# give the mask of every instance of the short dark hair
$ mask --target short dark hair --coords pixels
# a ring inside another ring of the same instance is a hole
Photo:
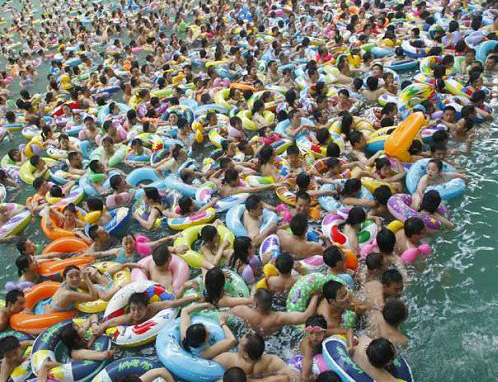
[[[10,291],[6,294],[5,301],[5,305],[7,306],[10,304],[14,304],[17,300],[20,297],[24,297],[24,293],[22,291],[15,289]]]
[[[245,351],[251,360],[255,361],[260,359],[264,352],[265,348],[265,344],[264,340],[262,336],[256,333],[248,333],[246,335],[247,341],[244,347]]]
[[[147,306],[149,302],[149,299],[148,299],[146,294],[144,293],[136,292],[131,295],[128,302],[129,305],[133,304],[138,305]]]
[[[396,283],[403,282],[403,278],[400,272],[396,269],[390,269],[388,270],[387,270],[382,274],[381,281],[384,286],[388,286],[392,284],[392,283]]]

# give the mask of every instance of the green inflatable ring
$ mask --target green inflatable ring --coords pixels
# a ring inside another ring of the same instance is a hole
[[[305,311],[313,294],[321,292],[325,283],[331,280],[336,281],[346,286],[345,281],[332,274],[324,275],[320,273],[311,273],[298,279],[290,291],[287,299],[286,306],[288,312],[292,312],[296,311],[301,312]],[[354,328],[356,324],[356,314],[351,311],[345,311],[342,316],[342,320],[341,327]]]
[[[242,277],[235,272],[229,269],[223,269],[226,278],[224,290],[226,294],[232,297],[249,297],[250,291]],[[220,310],[208,310],[206,309],[193,313],[192,317],[198,316],[213,320],[217,322],[219,319]],[[204,284],[201,274],[192,280],[199,285],[199,289],[187,289],[184,294],[184,296],[188,296],[198,294],[202,295],[204,292]],[[229,325],[233,322],[229,318]]]

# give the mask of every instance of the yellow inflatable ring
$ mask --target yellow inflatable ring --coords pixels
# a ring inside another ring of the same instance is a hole
[[[97,313],[103,311],[107,308],[108,303],[109,302],[101,299],[83,303],[77,304],[77,309],[84,313]],[[131,274],[130,269],[127,268],[115,273],[113,277],[114,282],[112,286],[117,285],[121,286],[127,283],[131,280]],[[96,263],[92,265],[92,266],[98,269],[101,273],[105,273],[115,266],[120,264],[116,262],[105,261],[103,262]]]
[[[179,255],[190,267],[200,268],[204,260],[204,256],[200,253],[192,249],[192,245],[199,237],[200,231],[207,225],[198,225],[200,226],[189,227],[182,232],[181,236],[176,239],[174,243],[174,247],[177,248],[184,245],[188,247],[187,251]],[[224,225],[218,225],[217,230],[220,237],[219,245],[226,240],[230,241],[230,246],[226,249],[233,249],[234,234]]]

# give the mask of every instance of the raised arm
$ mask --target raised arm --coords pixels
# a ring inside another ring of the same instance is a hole
[[[280,325],[298,325],[304,323],[308,317],[312,315],[316,311],[318,303],[318,296],[314,295],[311,300],[307,308],[304,312],[280,312],[277,316],[277,323]]]
[[[220,325],[223,330],[225,335],[225,339],[216,343],[215,345],[210,346],[203,351],[202,357],[206,359],[211,359],[231,349],[237,343],[236,339],[234,335],[226,323],[226,315],[222,313],[220,316]]]

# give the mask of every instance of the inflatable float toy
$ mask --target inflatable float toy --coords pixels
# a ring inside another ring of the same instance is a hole
[[[135,169],[129,173],[126,177],[126,182],[134,187],[140,186],[140,184],[158,188],[162,188],[163,182],[162,178],[158,175],[155,169],[151,167],[144,167],[142,168]]]
[[[385,142],[388,137],[395,129],[395,128],[391,126],[389,127],[381,128],[372,133],[368,136],[367,143],[364,150],[370,154],[374,154],[379,151],[384,150],[385,146]]]
[[[130,347],[134,347],[143,345],[153,341],[159,332],[165,327],[172,323],[176,316],[178,311],[174,308],[169,308],[161,311],[151,318],[143,323],[135,325],[123,325],[107,329],[106,334],[111,337],[112,342],[119,346]],[[164,287],[151,281],[142,280],[130,283],[126,285],[115,294],[110,301],[104,313],[104,321],[120,316],[124,313],[130,297],[133,293],[145,293],[148,297],[150,302],[169,300],[173,300],[174,296],[167,291]]]
[[[334,195],[322,195],[318,197],[318,202],[323,209],[328,212],[335,211],[345,208],[341,201],[335,198]],[[320,188],[320,190],[326,190],[328,191],[333,190],[337,190],[338,186],[342,189],[347,179],[338,179],[330,183],[323,184]],[[374,200],[374,197],[370,191],[366,187],[362,185],[360,190],[356,197],[361,199]]]
[[[329,369],[324,359],[322,354],[317,354],[313,356],[312,365],[312,376],[316,376],[323,372],[328,371]],[[301,355],[295,355],[287,361],[287,366],[291,367],[300,372],[302,372],[302,364],[304,357]]]
[[[25,206],[15,203],[0,203],[0,209],[6,209],[8,213],[13,216],[9,220],[0,226],[0,238],[6,238],[10,236],[16,235],[23,231],[30,222],[32,217],[30,212]]]
[[[284,96],[281,92],[269,90],[265,89],[266,90],[256,92],[252,96],[248,101],[248,107],[252,109],[253,106],[256,101],[260,99],[262,95],[266,93],[270,93],[273,100],[274,101],[268,102],[267,101],[264,105],[265,110],[275,111],[276,105],[285,101],[285,97]]]
[[[189,267],[183,259],[173,254],[171,260],[168,265],[168,270],[172,275],[172,281],[171,285],[174,291],[180,290],[183,284],[188,281],[190,273]],[[138,281],[147,280],[147,277],[143,270],[139,268],[134,268],[131,273],[131,277],[132,281]],[[151,254],[138,262],[138,264],[143,266],[147,269],[153,260]],[[148,242],[141,240],[140,247]]]
[[[399,72],[411,70],[415,70],[419,66],[419,62],[416,60],[411,59],[408,59],[404,60],[400,60],[392,61],[385,67],[396,72]]]
[[[394,217],[402,222],[406,221],[406,219],[413,217],[417,217],[423,220],[425,225],[427,229],[436,230],[442,229],[443,223],[439,220],[426,214],[415,211],[411,206],[412,202],[412,198],[411,195],[405,194],[395,194],[388,200],[387,205],[390,212]],[[437,213],[444,217],[448,215],[448,209],[442,205],[440,205],[437,210]]]
[[[180,231],[193,226],[206,224],[215,219],[216,215],[216,210],[210,207],[210,208],[195,213],[191,215],[185,217],[175,218],[168,218],[167,223],[169,228],[175,230]]]
[[[449,200],[460,197],[464,192],[466,187],[464,179],[456,178],[442,184],[428,186],[426,191],[431,190],[435,190],[439,192],[442,200]],[[419,182],[421,178],[426,172],[430,158],[421,159],[413,164],[407,172],[405,180],[407,189],[407,191],[411,194],[415,193]],[[443,162],[443,168],[442,172],[458,172],[453,166]]]
[[[176,248],[183,245],[187,246],[188,250],[179,256],[190,266],[199,269],[204,261],[204,256],[200,252],[192,250],[192,246],[195,241],[199,239],[199,235],[201,231],[206,225],[201,225],[199,226],[195,226],[185,229],[175,241],[173,246]],[[216,227],[220,239],[218,244],[222,244],[225,240],[230,242],[229,249],[233,248],[234,234],[230,229],[221,224]]]
[[[115,150],[114,154],[108,159],[107,163],[109,167],[114,167],[120,163],[123,162],[126,157],[129,148],[125,145],[115,145],[118,146]],[[94,150],[90,155],[90,160],[97,160],[102,161],[105,154],[103,146],[100,146]]]
[[[7,381],[10,382],[23,382],[27,380],[32,375],[31,362],[30,355],[31,357],[32,346],[28,346],[25,350],[21,362],[12,371]],[[17,338],[20,342],[34,339],[31,335],[21,332],[13,330],[6,330],[0,334],[0,340],[6,337],[11,336]]]
[[[229,296],[234,297],[249,297],[250,292],[248,287],[242,277],[236,272],[230,269],[224,268],[223,272],[225,276],[224,293]],[[203,276],[200,275],[195,278],[192,281],[200,287],[196,288],[191,288],[186,290],[184,294],[185,297],[193,295],[205,295],[205,289]],[[206,309],[193,313],[190,317],[203,317],[215,321],[219,321],[219,310]]]
[[[265,238],[259,249],[259,257],[263,263],[270,254],[273,260],[277,258],[281,255],[280,242],[277,234],[272,234]],[[316,255],[299,261],[307,273],[311,273],[323,271],[325,264],[321,255]],[[351,250],[343,249],[345,256],[345,264],[348,269],[355,270],[358,268],[358,261],[356,256]],[[353,279],[348,275],[342,279],[349,285],[349,284],[353,285]],[[311,240],[311,232],[308,232],[307,240]]]
[[[50,278],[58,278],[64,270],[66,268],[69,266],[76,266],[81,267],[91,264],[95,259],[90,256],[76,256],[67,259],[61,260],[54,260],[42,263],[38,265],[37,269],[37,273],[42,276]],[[71,239],[77,239],[75,238],[60,238],[53,241],[57,241]]]
[[[347,342],[344,336],[334,335],[322,342],[322,355],[329,369],[337,373],[340,377],[342,381],[374,382],[352,359],[347,350]],[[410,368],[405,359],[400,354],[390,365],[390,372],[397,380],[407,382],[413,382],[413,376]]]
[[[240,204],[235,206],[228,210],[226,217],[226,223],[229,230],[233,232],[236,237],[243,236],[248,236],[248,232],[242,222],[244,213],[246,209],[245,205]],[[262,220],[260,228],[260,232],[262,232],[270,226],[270,225],[278,222],[278,218],[277,214],[270,210],[264,209],[263,211]]]
[[[228,109],[222,106],[215,104],[209,104],[205,105],[201,105],[197,107],[193,110],[195,117],[197,117],[201,116],[210,112],[213,112],[219,114],[223,114],[228,115],[229,111]]]
[[[312,296],[317,293],[322,293],[324,284],[329,281],[332,280],[336,281],[344,285],[346,285],[345,281],[337,276],[332,274],[325,275],[321,273],[310,273],[312,274],[305,275],[299,278],[289,292],[286,303],[286,308],[288,312],[301,312],[305,311]],[[353,328],[356,323],[356,314],[351,311],[345,311],[341,317],[341,327]]]
[[[208,136],[209,141],[217,148],[219,149],[222,148],[223,142],[227,141],[226,140],[220,133],[220,130],[218,129],[213,129],[209,131]]]
[[[355,116],[353,116],[353,124],[352,128],[361,132],[367,136],[374,132],[375,130],[371,123],[370,122]],[[330,125],[329,130],[331,133],[342,134],[341,121],[342,120],[336,120]]]
[[[236,115],[242,120],[242,124],[245,129],[251,131],[255,131],[259,130],[259,128],[252,120],[252,112],[249,110],[242,110]],[[266,110],[263,112],[263,116],[267,124],[272,124],[275,120],[275,114],[270,111]]]
[[[5,154],[2,158],[0,162],[0,166],[4,169],[7,167],[16,167],[19,169],[21,162],[16,162],[9,158],[8,154]]]
[[[277,123],[277,124],[274,131],[278,134],[287,139],[293,140],[293,138],[288,135],[286,131],[286,130],[290,125],[291,127],[291,123],[290,119],[286,119]],[[311,120],[307,118],[303,117],[301,117],[301,125],[311,126],[315,126],[315,123]]]
[[[36,284],[35,283],[28,281],[20,281],[16,282],[10,281],[5,284],[5,291],[8,292],[12,290],[16,290],[23,291],[32,287]]]
[[[65,206],[71,203],[77,206],[82,201],[84,197],[84,193],[83,188],[75,184],[70,190],[67,196],[63,197],[54,197],[50,195],[50,191],[46,194],[45,198],[48,204],[52,205],[61,206]]]
[[[173,227],[184,227],[182,228],[171,228],[174,229],[181,230],[189,226],[199,224],[204,224],[214,219],[216,212],[213,208],[185,217],[179,218],[167,218],[163,216],[157,217],[152,229],[156,229],[168,224],[171,220]],[[138,213],[143,219],[148,219],[151,210],[147,206],[144,199],[141,199],[136,201],[133,207],[134,211]],[[180,196],[177,191],[169,191],[161,197],[162,202],[169,207],[174,208],[179,200]]]
[[[305,154],[311,153],[315,159],[319,159],[323,158],[326,154],[326,145],[321,146],[313,143],[309,140],[308,134],[299,134],[296,138],[296,144],[302,153]],[[334,132],[330,132],[331,136],[328,143],[332,142],[336,143],[339,147],[342,152],[345,148],[345,144],[344,140],[341,135]]]
[[[166,111],[165,110],[161,116],[161,120],[166,121],[169,119],[170,114],[174,113],[175,114],[182,118],[186,119],[189,124],[192,124],[194,120],[194,113],[191,108],[185,105],[171,105]]]
[[[52,147],[48,147],[46,150],[47,155],[51,158],[55,160],[63,160],[67,159],[68,153],[68,152],[72,150],[65,150],[59,149]],[[80,140],[74,137],[69,137],[69,140],[73,147],[75,147],[78,151],[80,146]]]
[[[131,209],[127,207],[119,207],[108,211],[111,218],[108,222],[103,225],[104,230],[108,232],[110,235],[119,236],[123,235],[127,227],[131,217]],[[88,235],[92,223],[89,222],[85,227],[85,233]],[[91,217],[87,217],[86,221],[93,220]]]
[[[159,362],[150,360],[149,358],[143,357],[127,357],[116,360],[108,365],[95,376],[91,381],[94,382],[112,382],[121,380],[128,375],[142,375],[151,370],[161,367]]]
[[[40,224],[42,231],[48,239],[53,240],[66,237],[75,237],[75,234],[73,230],[67,230],[63,229],[63,222],[54,214],[50,214],[48,217],[45,213],[41,218]],[[78,215],[84,217],[87,213],[82,209],[77,207]],[[59,213],[63,214],[64,207],[65,206],[61,205],[55,208]],[[49,224],[48,222],[52,222]]]
[[[389,103],[393,103],[397,105],[398,101],[398,98],[395,96],[389,93],[383,93],[377,100],[377,103],[378,101],[379,105],[384,106],[388,104]]]
[[[54,260],[45,262],[38,264],[37,273],[44,277],[53,276],[61,273],[67,266],[72,265],[80,266],[88,264],[94,260],[92,256],[76,256],[78,257],[73,257],[62,260]],[[60,238],[53,241],[46,246],[42,252],[42,254],[57,252],[68,253],[81,254],[89,249],[89,245],[84,240],[73,237],[63,237],[65,238]]]
[[[222,377],[224,372],[223,366],[216,362],[199,357],[192,354],[183,349],[180,338],[180,321],[178,319],[170,326],[161,331],[156,340],[156,352],[162,364],[177,377],[189,382],[212,382],[216,381]],[[213,345],[225,338],[223,329],[215,322],[202,317],[192,317],[192,324],[203,324],[206,328],[209,335],[208,345]]]
[[[127,156],[126,157],[125,161],[127,165],[132,166],[145,166],[150,163],[150,159],[152,155],[152,151],[151,150],[147,148],[143,148],[143,150],[142,154],[134,153],[131,151],[131,147],[129,147]]]
[[[322,220],[322,233],[328,237],[334,242],[342,246],[347,249],[353,250],[349,238],[341,232],[340,225],[344,223],[345,219],[341,216],[334,213],[330,213]],[[359,230],[357,238],[360,248],[365,245],[371,243],[375,238],[378,232],[378,228],[374,221],[367,219],[366,221],[360,224]]]
[[[322,175],[326,174],[327,171],[328,173],[329,168],[327,164],[327,159],[329,158],[323,158],[313,162],[312,166],[311,164],[311,169]],[[347,178],[351,177],[351,171],[348,169],[342,173],[337,176],[339,178]],[[340,160],[341,165],[346,163],[344,160]]]
[[[160,135],[153,133],[141,133],[137,135],[130,133],[129,132],[128,137],[130,141],[134,139],[140,139],[145,147],[149,148],[153,151],[157,151],[165,147],[164,146],[163,140]]]
[[[12,315],[10,319],[10,326],[12,329],[35,335],[39,334],[42,330],[52,327],[61,321],[73,318],[75,315],[75,311],[63,311],[65,312],[41,313],[42,314],[27,313],[23,312]],[[47,281],[34,285],[30,291],[25,293],[25,308],[32,310],[36,312],[35,306],[42,300],[50,298],[54,295],[61,284],[56,282],[48,281]],[[41,311],[43,312],[43,306],[41,306]]]
[[[21,135],[26,139],[30,141],[34,139],[32,138],[38,137],[37,141],[41,141],[41,137],[40,135],[41,131],[39,127],[35,125],[26,125],[21,131]]]
[[[35,172],[35,167],[31,165],[30,161],[28,160],[21,165],[19,172],[19,176],[23,182],[27,184],[32,185],[35,178],[33,174],[34,170]],[[50,158],[42,158],[47,164],[50,163],[55,163],[58,162]],[[50,175],[51,175],[50,171],[46,171],[44,175],[44,179],[49,179]]]
[[[406,56],[418,58],[422,57],[426,57],[430,55],[431,49],[432,47],[430,42],[428,41],[420,40],[424,42],[424,46],[422,47],[416,47],[412,45],[412,41],[408,40],[404,40],[401,46]]]
[[[105,310],[109,302],[98,298],[97,300],[77,304],[76,307],[80,312],[92,314],[93,313],[97,313]],[[120,286],[125,285],[130,282],[131,278],[131,274],[130,269],[126,268],[122,270],[117,272],[113,276],[113,284]],[[91,265],[103,273],[107,272],[115,266],[120,264],[116,262],[105,261]]]
[[[481,61],[483,64],[489,52],[493,51],[494,48],[498,45],[498,41],[496,40],[490,40],[482,42],[477,48],[476,55],[476,60]]]
[[[100,108],[97,115],[97,121],[100,126],[102,126],[106,120],[118,118],[122,116],[125,116],[126,114],[130,109],[130,107],[124,103],[114,102],[115,108],[116,106],[119,110],[118,114],[114,115],[115,114],[111,115],[109,105],[105,105],[105,106]]]
[[[221,106],[229,110],[231,110],[235,107],[226,101],[229,99],[229,94],[231,89],[223,89],[221,90],[220,90],[215,94],[214,101],[216,104]]]
[[[282,139],[273,142],[269,145],[271,145],[276,155],[280,155],[284,153],[287,149],[288,147],[292,145],[293,141],[288,139]],[[256,145],[256,152],[260,150],[263,145],[265,144],[260,136],[256,135],[255,135],[248,141],[252,144]]]
[[[241,193],[230,196],[220,199],[219,199],[213,207],[217,213],[223,212],[228,210],[235,206],[240,204],[246,201],[250,194],[248,193]],[[205,201],[198,198],[196,197],[196,200]],[[206,198],[206,202],[210,201]]]
[[[453,79],[448,79],[444,81],[445,85],[445,89],[446,89],[452,94],[456,96],[465,98],[469,99],[472,95],[472,91],[471,91],[462,84],[459,82]]]
[[[411,114],[402,122],[395,129],[387,138],[385,142],[385,153],[389,156],[394,157],[403,162],[411,162],[412,160],[411,154],[408,151],[413,141],[416,137],[420,130],[426,123],[426,122],[423,112],[416,112]]]
[[[93,184],[97,183],[101,184],[103,189],[107,191],[110,187],[109,179],[114,175],[121,175],[117,170],[111,170],[108,174],[102,173],[95,173],[89,169],[88,169],[86,174],[81,177],[79,181],[79,184],[83,189],[86,195],[93,196],[100,196],[101,193],[95,188]]]
[[[435,106],[440,109],[444,109],[444,105],[439,95],[432,86],[422,83],[414,83],[409,85],[402,90],[399,95],[398,107],[400,113],[404,119],[409,115],[412,108],[416,105],[420,104],[422,101],[427,100],[431,101]]]
[[[415,246],[404,251],[400,256],[404,264],[413,264],[416,260],[419,257],[426,258],[432,251],[432,249],[429,244],[425,243],[420,244],[422,245],[416,246]]]
[[[249,175],[244,178],[244,180],[248,186],[253,187],[257,187],[263,185],[271,184],[275,183],[275,178],[271,176]],[[277,156],[275,159],[275,163],[281,177],[287,177],[290,173],[290,166],[287,160],[283,157]]]
[[[296,194],[293,190],[297,189],[296,188],[296,179],[293,177],[289,177],[281,182],[281,186],[275,189],[275,192],[278,198],[284,203],[295,207],[297,201]],[[308,189],[311,190],[315,190],[319,188],[318,184],[312,181]],[[312,206],[317,204],[317,198],[313,197],[311,200],[311,204]]]
[[[61,362],[61,364],[49,370],[48,375],[50,381],[67,382],[78,382],[89,381],[108,364],[110,360],[97,361],[81,360],[76,360],[64,363],[65,355],[67,356],[67,350],[62,344],[61,335],[64,329],[74,324],[72,320],[64,320],[45,330],[42,334],[38,336],[33,345],[31,356],[31,363],[33,371],[37,376],[42,366],[45,361],[56,362]],[[111,341],[105,336],[100,336],[91,347],[92,350],[101,351],[111,350]]]
[[[185,183],[180,180],[178,176],[174,175],[167,175],[163,181],[164,187],[175,190],[179,192],[184,196],[188,196],[194,198],[197,191],[198,187],[191,185]],[[203,185],[199,186],[200,187]]]
[[[0,126],[1,128],[6,130],[9,132],[16,132],[22,130],[27,125],[26,122],[17,122],[15,123],[7,123],[3,124]]]

